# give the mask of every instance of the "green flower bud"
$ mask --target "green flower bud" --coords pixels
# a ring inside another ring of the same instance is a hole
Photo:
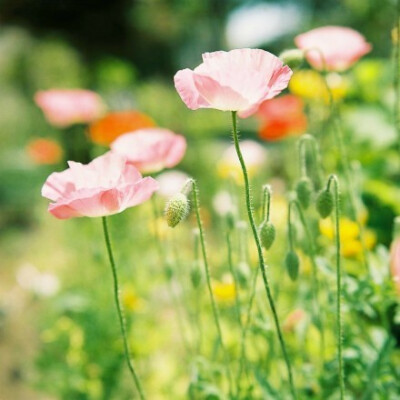
[[[201,284],[203,279],[202,272],[199,261],[195,261],[192,266],[190,272],[190,277],[192,284],[194,288],[198,288]]]
[[[296,191],[298,199],[301,205],[304,209],[308,208],[310,204],[311,198],[313,191],[314,190],[312,181],[308,177],[304,176],[298,182],[296,186]]]
[[[187,217],[190,208],[189,203],[187,196],[181,193],[177,193],[168,201],[165,210],[165,215],[168,226],[174,227]]]
[[[293,70],[298,69],[301,65],[304,59],[304,54],[302,50],[298,49],[290,49],[282,52],[279,56],[283,63],[287,65]]]
[[[299,266],[300,262],[298,256],[294,251],[290,250],[287,254],[285,260],[285,264],[290,278],[294,281],[297,279],[299,271]]]
[[[267,250],[270,249],[275,239],[276,234],[276,230],[274,225],[269,221],[265,221],[260,225],[259,230],[260,238],[262,246]]]
[[[329,216],[333,210],[334,202],[333,196],[329,190],[325,189],[324,188],[319,194],[316,201],[316,206],[317,210],[322,218],[325,218]]]

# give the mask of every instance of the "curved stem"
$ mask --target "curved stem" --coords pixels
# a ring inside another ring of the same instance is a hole
[[[357,195],[356,195],[352,178],[348,154],[344,145],[342,131],[340,123],[340,118],[339,111],[334,99],[333,94],[327,80],[327,64],[323,53],[317,48],[313,48],[305,51],[318,51],[323,66],[321,74],[328,94],[330,112],[330,118],[332,121],[334,126],[333,130],[336,140],[340,156],[341,164],[343,169],[343,173],[348,193],[351,217],[356,223],[359,229],[361,246],[362,247],[363,263],[367,271],[369,272],[369,264],[368,253],[365,242],[364,229],[360,222],[357,214],[358,212]]]
[[[105,216],[101,218],[102,220],[104,235],[106,245],[113,276],[114,286],[114,297],[118,315],[120,326],[124,347],[125,355],[129,370],[133,379],[139,394],[140,399],[143,400],[145,399],[144,393],[141,384],[130,357],[130,350],[128,342],[124,316],[119,295],[119,285],[117,271],[113,255],[110,237],[107,224],[107,220]]]
[[[342,294],[341,277],[341,251],[340,228],[339,186],[338,180],[335,175],[330,175],[327,186],[328,191],[332,182],[334,183],[335,205],[335,228],[336,258],[336,272],[337,294],[336,310],[337,316],[336,326],[337,332],[338,355],[339,371],[339,377],[340,395],[342,400],[344,399],[345,386],[344,385],[344,374],[342,350],[342,344],[343,334],[341,310],[341,298]]]
[[[304,177],[306,170],[306,145],[309,144],[311,145],[311,152],[316,170],[316,175],[318,187],[319,188],[321,187],[323,179],[322,172],[322,163],[320,155],[319,148],[318,144],[316,140],[312,135],[308,134],[304,134],[299,141],[299,150],[300,158],[299,156],[300,164],[300,170]]]
[[[271,186],[269,185],[264,185],[263,188],[262,208],[262,219],[260,220],[264,221],[264,220],[268,222],[270,219],[270,213],[271,193]]]
[[[242,169],[245,186],[245,191],[247,212],[257,249],[259,261],[259,265],[262,275],[264,286],[272,313],[280,344],[286,365],[289,379],[290,388],[293,398],[296,398],[296,394],[290,362],[286,347],[282,333],[278,316],[272,295],[266,271],[265,263],[261,244],[257,228],[254,220],[252,200],[250,193],[250,186],[246,167],[240,147],[237,126],[237,116],[236,112],[232,112],[233,139],[237,155]]]
[[[289,204],[289,209],[294,206],[296,207],[301,222],[308,241],[313,278],[312,282],[314,303],[314,314],[320,331],[321,339],[320,348],[320,352],[322,367],[323,369],[324,362],[325,340],[324,329],[324,325],[321,311],[319,307],[319,288],[318,269],[316,261],[316,254],[317,254],[315,246],[310,230],[303,212],[298,200],[292,199]]]
[[[181,191],[184,193],[188,191],[191,185],[193,196],[193,200],[197,223],[199,230],[199,234],[201,249],[206,276],[206,280],[209,293],[216,327],[220,343],[224,353],[226,359],[227,365],[226,364],[229,387],[231,393],[232,383],[230,368],[230,360],[229,355],[226,349],[224,344],[218,309],[217,307],[212,289],[207,252],[205,244],[205,238],[202,220],[201,221],[200,213],[199,192],[197,184],[195,180],[190,178],[186,183]]]
[[[238,282],[238,278],[236,273],[233,267],[232,254],[232,249],[230,233],[229,230],[226,235],[227,246],[228,254],[228,264],[230,272],[234,281],[235,287],[235,306],[238,322],[240,327],[242,327],[241,315],[240,306],[240,302],[238,290],[239,287]]]

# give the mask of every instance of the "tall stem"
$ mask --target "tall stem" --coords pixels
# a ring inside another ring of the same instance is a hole
[[[331,183],[334,182],[335,212],[335,232],[336,254],[336,272],[337,294],[336,311],[337,317],[336,321],[337,337],[338,353],[339,375],[340,396],[342,400],[344,399],[345,388],[344,383],[344,374],[342,350],[342,344],[343,334],[341,310],[341,298],[342,294],[341,277],[341,251],[340,228],[340,218],[339,195],[339,185],[337,177],[334,174],[329,177],[327,188],[329,190]]]
[[[226,349],[224,344],[222,331],[221,327],[219,314],[212,289],[211,280],[209,269],[209,265],[207,252],[205,244],[205,238],[202,220],[201,221],[200,213],[199,192],[197,184],[195,180],[189,179],[184,188],[181,192],[185,192],[186,188],[192,186],[193,200],[197,223],[199,229],[201,249],[205,271],[206,276],[206,280],[211,302],[215,324],[216,326],[220,344],[221,344],[227,364],[227,372],[229,387],[231,393],[232,385],[232,381],[230,369],[230,360],[229,355]]]
[[[289,209],[295,206],[296,208],[305,233],[307,238],[309,248],[313,279],[312,278],[313,296],[313,303],[314,315],[316,319],[318,327],[320,331],[321,340],[320,347],[320,353],[322,368],[324,364],[324,352],[325,346],[324,325],[323,320],[322,313],[319,306],[319,287],[318,270],[316,260],[316,250],[315,246],[308,224],[301,207],[297,200],[291,200],[289,204]]]
[[[102,221],[105,241],[112,271],[114,286],[114,297],[118,315],[122,337],[123,338],[124,350],[126,359],[130,372],[135,384],[141,400],[145,400],[145,397],[140,381],[136,372],[134,366],[130,357],[130,350],[128,342],[124,316],[120,299],[119,295],[120,291],[119,286],[117,271],[113,255],[110,236],[109,234],[106,217],[102,217]]]
[[[285,361],[287,369],[291,392],[294,399],[296,399],[296,394],[290,362],[286,347],[282,333],[278,316],[270,288],[261,244],[257,228],[254,220],[252,200],[250,193],[250,186],[246,167],[240,147],[237,126],[237,116],[236,112],[232,112],[232,116],[233,138],[236,151],[242,169],[245,187],[246,206],[249,220],[253,234],[257,249],[259,261],[259,266],[262,274],[264,286],[272,313],[280,344]]]

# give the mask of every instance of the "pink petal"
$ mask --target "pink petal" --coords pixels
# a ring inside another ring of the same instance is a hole
[[[223,111],[236,111],[248,107],[249,103],[240,93],[236,92],[229,86],[222,86],[219,81],[213,79],[207,76],[194,74],[194,79],[195,85],[198,91],[207,101],[213,108]]]
[[[171,168],[177,165],[181,161],[185,154],[187,146],[186,139],[181,135],[175,135],[165,159],[165,163],[166,167]]]
[[[175,86],[181,98],[186,105],[189,109],[195,110],[199,108],[208,108],[209,106],[208,102],[204,99],[198,91],[195,85],[193,76],[193,72],[189,69],[185,69],[179,71],[175,74],[174,79]]]
[[[364,55],[371,51],[371,46],[360,33],[350,28],[337,26],[327,26],[325,27],[317,28],[303,34],[299,35],[295,38],[295,43],[300,49],[307,50],[306,57],[310,63],[314,68],[323,70],[325,60],[327,70],[334,71],[341,71],[348,68]]]
[[[111,145],[112,151],[125,157],[133,165],[143,172],[154,172],[169,167],[175,166],[182,158],[186,149],[186,142],[183,136],[176,134],[170,130],[159,128],[148,128],[142,129],[122,135],[115,140]]]

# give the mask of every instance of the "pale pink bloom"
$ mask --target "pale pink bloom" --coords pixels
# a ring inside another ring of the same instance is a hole
[[[125,158],[109,151],[86,165],[72,161],[68,162],[70,168],[58,173],[53,173],[49,176],[42,189],[42,196],[54,201],[49,205],[48,211],[59,219],[66,219],[76,217],[97,217],[115,214],[146,201],[158,188],[158,183],[151,177],[143,178],[139,171],[132,165],[127,162]]]
[[[165,168],[171,168],[178,164],[184,156],[186,149],[186,141],[184,137],[173,132],[167,129],[157,128],[144,128],[119,136],[111,145],[112,151],[122,155],[127,158],[128,162],[132,164],[142,172],[146,173],[159,171]]]
[[[391,247],[390,256],[390,267],[392,276],[395,286],[397,294],[399,294],[400,296],[400,237],[398,237],[393,240]]]
[[[372,47],[360,33],[350,28],[337,26],[324,26],[326,27],[317,28],[299,35],[295,38],[295,42],[298,47],[303,50],[307,50],[306,55],[308,62],[315,68],[321,70],[325,68],[329,71],[342,71],[347,69],[355,63],[360,58],[371,51]]]
[[[53,89],[51,90],[36,92],[34,99],[36,103],[42,110],[48,122],[53,125],[60,128],[67,127],[74,124],[81,123],[90,123],[103,115],[105,107],[99,95],[89,90],[77,89],[65,89],[63,90]]]
[[[284,66],[279,58],[268,52],[258,49],[237,49],[227,52],[221,51],[203,54],[203,63],[193,70],[187,69],[178,71],[174,78],[175,86],[180,96],[188,108],[194,110],[200,108],[212,108],[224,111],[238,111],[240,116],[244,118],[249,116],[256,112],[259,106],[263,101],[273,98],[286,88],[290,79],[292,72],[288,66]]]
[[[159,190],[158,190],[157,194],[165,197],[169,199],[171,197],[175,194],[180,191],[189,178],[189,175],[181,171],[175,170],[170,170],[157,175],[157,180],[160,186]]]

